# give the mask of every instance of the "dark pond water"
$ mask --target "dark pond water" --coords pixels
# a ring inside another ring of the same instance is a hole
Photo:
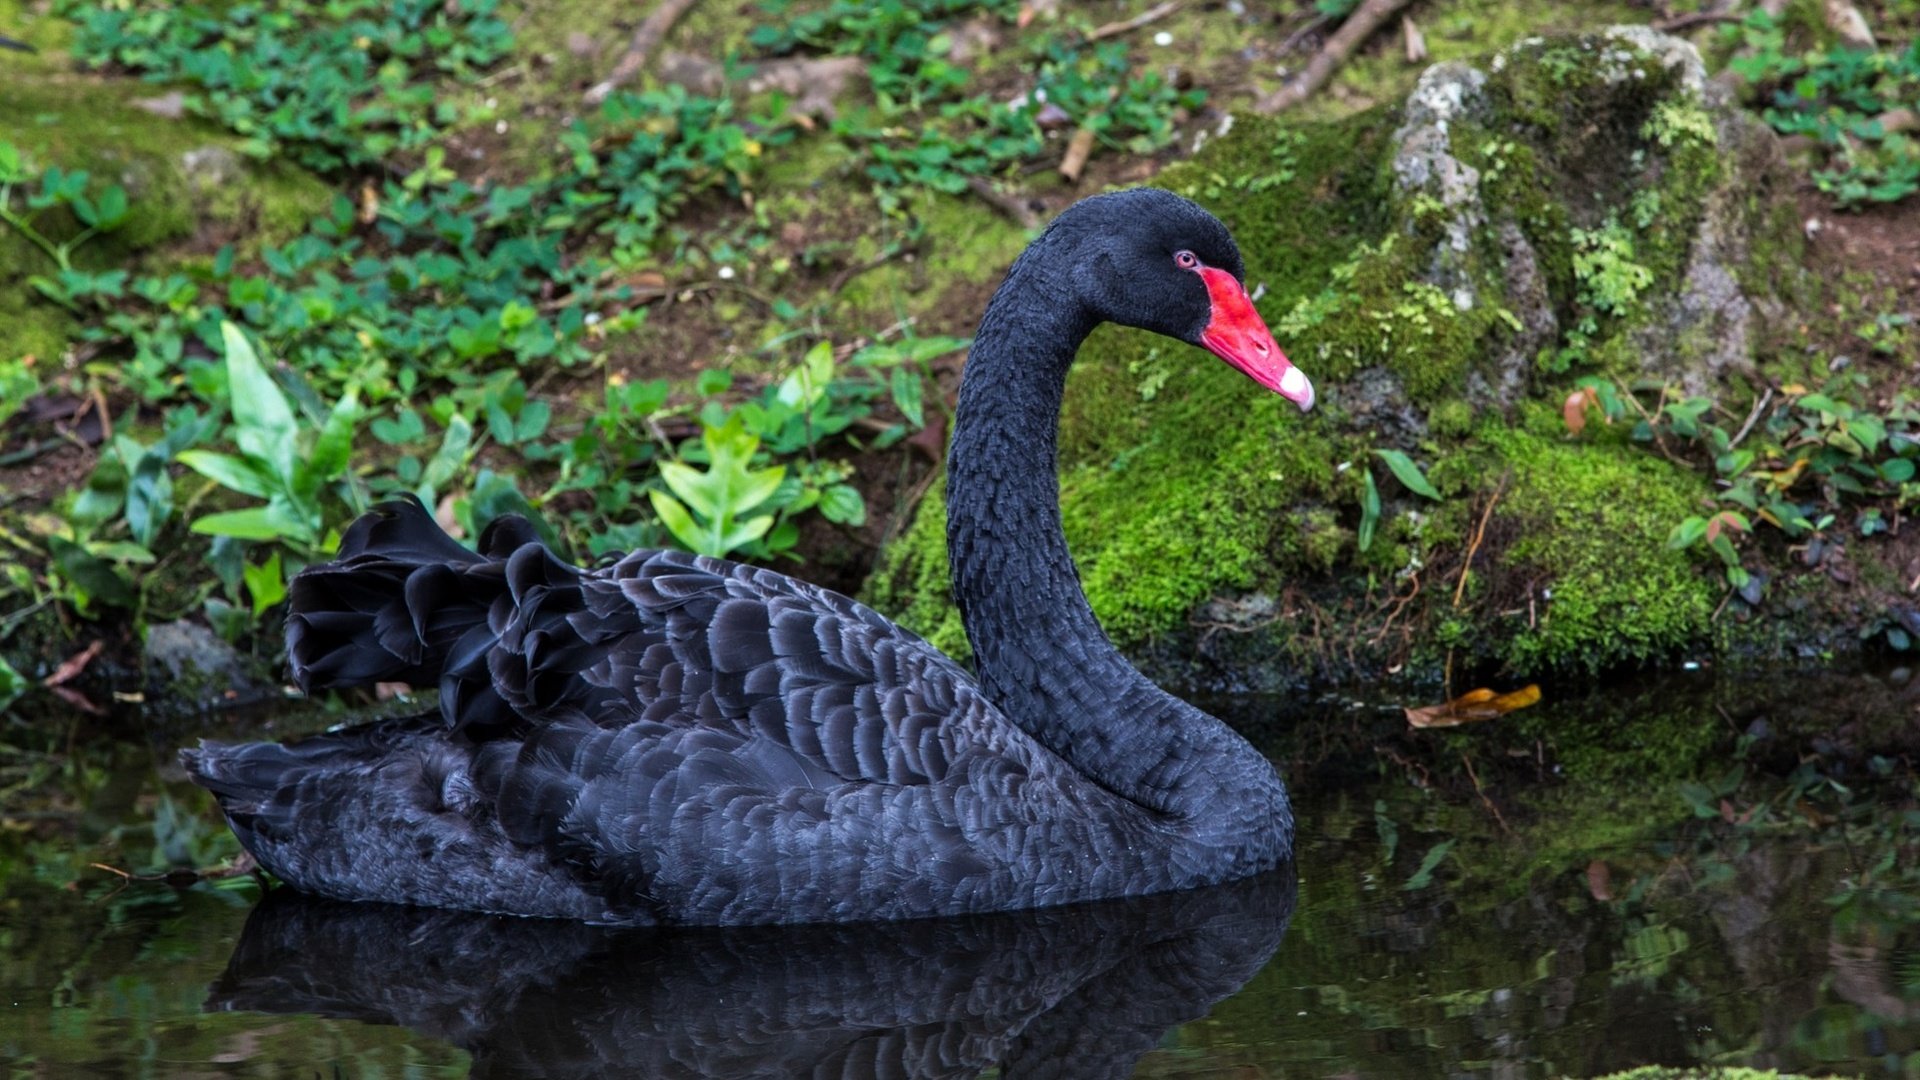
[[[1640,1064],[1713,1063],[1868,1076],[1920,1075],[1920,894],[1911,862],[1920,828],[1904,763],[1857,751],[1849,781],[1793,755],[1771,772],[1748,752],[1766,736],[1711,692],[1676,699],[1749,761],[1750,773],[1693,768],[1686,776],[1514,788],[1515,769],[1553,773],[1513,730],[1431,734],[1424,761],[1387,714],[1365,708],[1310,729],[1276,722],[1267,702],[1228,702],[1229,711],[1291,763],[1315,739],[1349,748],[1299,768],[1300,859],[1292,872],[1209,892],[1020,916],[887,927],[648,933],[310,901],[242,878],[177,887],[121,879],[89,862],[140,870],[215,864],[234,850],[206,803],[172,766],[167,746],[103,742],[77,753],[16,720],[0,753],[0,1054],[16,1076],[675,1076],[900,1075],[1496,1077],[1594,1076]],[[1455,745],[1473,747],[1489,799],[1442,781]],[[1593,712],[1550,703],[1533,725],[1592,723]]]

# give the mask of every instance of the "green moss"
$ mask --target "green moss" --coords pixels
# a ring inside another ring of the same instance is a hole
[[[326,206],[330,191],[311,175],[290,167],[253,164],[237,156],[238,139],[192,116],[169,120],[133,105],[134,100],[162,95],[164,88],[141,82],[76,73],[64,52],[69,26],[63,19],[30,15],[20,6],[0,0],[0,25],[26,37],[40,53],[6,53],[7,92],[0,96],[0,136],[16,146],[31,169],[59,168],[90,173],[96,191],[111,183],[126,188],[132,211],[124,227],[94,239],[79,250],[77,265],[95,271],[128,267],[159,247],[200,236],[257,245],[292,236]],[[10,229],[0,227],[0,356],[59,357],[75,329],[70,316],[24,284],[30,276],[52,272],[50,260]],[[34,216],[36,227],[58,241],[78,234],[80,226],[69,214],[50,211]],[[194,173],[189,155],[228,162],[228,168]]]
[[[901,625],[918,634],[950,656],[965,662],[971,660],[971,650],[957,608],[952,604],[946,538],[945,480],[943,476],[930,487],[907,530],[883,551],[881,562],[867,583],[862,600],[894,617]]]
[[[1498,453],[1512,477],[1498,516],[1518,530],[1519,538],[1505,551],[1504,562],[1549,595],[1531,626],[1517,626],[1495,654],[1520,672],[1564,667],[1594,671],[1609,664],[1653,659],[1705,638],[1714,601],[1713,590],[1684,553],[1668,550],[1663,540],[1674,524],[1690,513],[1708,490],[1702,478],[1632,446],[1604,442],[1572,443],[1549,433],[1559,421],[1546,405],[1528,409],[1529,430],[1488,426],[1480,437]]]

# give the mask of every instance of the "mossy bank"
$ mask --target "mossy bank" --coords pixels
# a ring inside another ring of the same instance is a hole
[[[1640,28],[1525,42],[1481,63],[1430,67],[1406,101],[1337,121],[1297,123],[1241,115],[1156,182],[1215,209],[1240,239],[1259,306],[1282,345],[1320,388],[1322,405],[1308,417],[1195,351],[1135,331],[1105,328],[1085,346],[1070,381],[1061,437],[1063,517],[1089,599],[1111,635],[1165,681],[1192,689],[1274,689],[1305,679],[1385,672],[1427,677],[1500,667],[1509,675],[1602,671],[1616,665],[1828,649],[1846,636],[1845,620],[1809,614],[1797,622],[1760,618],[1693,554],[1666,546],[1674,525],[1712,503],[1708,474],[1615,424],[1571,432],[1562,405],[1580,377],[1685,388],[1743,408],[1756,399],[1786,292],[1804,289],[1791,224],[1769,211],[1783,197],[1772,136],[1726,100],[1691,45]],[[936,489],[875,574],[869,597],[948,650],[965,651],[964,635],[945,596],[944,511]],[[1422,495],[1395,476],[1411,463],[1432,489]]]

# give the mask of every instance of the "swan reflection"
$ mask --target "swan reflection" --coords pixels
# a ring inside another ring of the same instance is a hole
[[[469,1051],[476,1076],[849,1077],[969,1077],[997,1067],[1003,1076],[1122,1077],[1173,1026],[1201,1016],[1253,976],[1278,948],[1293,910],[1296,883],[1290,867],[1245,881],[1203,890],[1023,913],[887,924],[695,930],[619,930],[572,923],[323,900],[278,888],[254,910],[226,970],[213,986],[207,1009],[308,1013],[411,1028]]]

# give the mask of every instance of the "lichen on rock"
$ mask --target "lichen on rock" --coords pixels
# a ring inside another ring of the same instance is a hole
[[[1244,116],[1157,182],[1214,208],[1239,237],[1261,308],[1282,344],[1322,391],[1323,408],[1303,418],[1198,354],[1136,331],[1105,329],[1087,344],[1070,379],[1061,440],[1063,517],[1089,599],[1116,641],[1184,685],[1275,687],[1312,668],[1436,672],[1443,663],[1501,665],[1520,673],[1636,662],[1709,641],[1710,588],[1684,554],[1665,550],[1665,532],[1705,489],[1695,474],[1615,434],[1566,445],[1557,405],[1581,374],[1644,375],[1702,389],[1746,369],[1773,301],[1737,272],[1762,221],[1749,194],[1769,183],[1771,137],[1712,86],[1691,44],[1638,28],[1526,41],[1482,63],[1431,66],[1404,102],[1323,124]],[[872,597],[912,625],[953,636],[950,604],[920,592],[945,576],[932,500],[877,573]],[[1438,505],[1398,486],[1376,451],[1407,453],[1445,496]],[[1384,504],[1369,546],[1359,546],[1368,473]],[[1470,571],[1461,564],[1481,531]]]

